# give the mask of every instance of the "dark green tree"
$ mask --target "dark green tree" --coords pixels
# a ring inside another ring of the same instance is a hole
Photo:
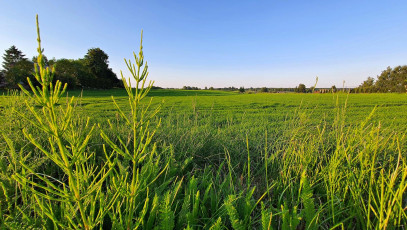
[[[5,86],[5,82],[4,71],[1,70],[0,73],[0,88],[3,88]]]
[[[375,82],[374,78],[370,77],[368,77],[368,79],[363,82],[358,88],[358,92],[365,93],[371,93],[376,91],[375,86]]]
[[[393,68],[389,67],[385,70],[378,76],[376,82],[374,78],[370,77],[366,80],[358,87],[354,90],[357,92],[367,93],[376,92],[397,92],[401,93],[407,91],[407,65],[403,66],[397,66]]]
[[[50,60],[48,60],[49,67],[50,65],[52,67],[56,62],[57,61],[55,57],[54,57]]]
[[[4,72],[5,84],[6,84],[8,88],[17,88],[19,83],[26,84],[27,84],[27,77],[31,78],[32,80],[33,76],[33,64],[31,61],[24,59],[26,60],[21,60],[14,64],[9,68],[7,72]]]
[[[334,84],[332,87],[331,85],[331,92],[333,93],[337,92],[337,88]]]
[[[27,60],[22,52],[13,45],[9,49],[5,50],[5,54],[3,56],[3,62],[2,66],[4,71],[7,72],[20,61]]]
[[[16,88],[18,83],[26,83],[26,78],[32,76],[33,67],[32,63],[26,59],[24,54],[18,49],[13,45],[9,49],[5,50],[3,57],[3,61],[2,66],[3,67],[2,74],[2,79],[0,79],[0,83],[5,84],[9,88]]]
[[[240,87],[239,90],[240,93],[244,93],[245,92],[245,88],[244,87]]]
[[[107,68],[108,70],[108,56],[104,51],[99,48],[90,48],[84,58],[85,64],[90,68],[91,72],[96,74],[97,75],[103,74],[103,73]]]
[[[268,91],[267,87],[262,87],[260,90],[260,92],[268,92]]]
[[[91,73],[90,69],[87,67],[84,59],[76,59],[78,60],[73,60],[72,63],[74,66],[77,72],[77,76],[76,74],[79,83],[78,87],[85,88],[96,88],[95,81],[96,83],[97,79],[95,75]]]
[[[75,64],[75,60],[61,59],[60,59],[56,61],[54,65],[55,69],[55,74],[54,81],[58,80],[62,82],[63,83],[67,83],[69,88],[75,88],[79,86],[80,86],[80,79],[79,75],[81,74],[81,68]]]
[[[298,85],[297,90],[298,93],[306,93],[306,86],[305,85],[301,83],[301,84]]]
[[[406,92],[406,88],[405,88],[407,77],[407,66],[398,66],[394,68],[388,67],[386,70],[382,71],[381,75],[378,76],[377,79],[375,86],[379,92]]]
[[[99,48],[93,48],[88,50],[87,54],[85,55],[84,60],[85,65],[89,68],[90,73],[97,79],[94,83],[94,86],[98,88],[111,88],[120,86],[120,81],[112,70],[108,65],[108,55],[104,51]]]

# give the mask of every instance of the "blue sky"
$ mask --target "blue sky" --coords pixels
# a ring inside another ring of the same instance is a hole
[[[35,14],[39,14],[42,42],[47,57],[78,59],[84,56],[89,48],[98,47],[105,51],[109,56],[110,65],[120,77],[120,69],[128,76],[123,58],[131,58],[133,50],[138,52],[141,29],[145,30],[143,42],[145,57],[149,64],[150,79],[155,81],[155,85],[166,87],[181,87],[185,85],[203,87],[241,87],[294,87],[300,83],[310,86],[315,83],[315,76],[319,77],[318,87],[342,86],[343,80],[348,87],[357,86],[369,76],[375,77],[388,66],[407,65],[407,0],[397,0],[319,1],[313,0],[255,1],[100,1],[0,0],[0,53],[14,44],[30,58],[36,53]]]

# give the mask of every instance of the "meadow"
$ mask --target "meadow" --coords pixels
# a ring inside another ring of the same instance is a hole
[[[152,82],[147,81],[148,74],[141,45],[133,61],[125,60],[134,84],[123,77],[124,89],[102,90],[66,91],[67,85],[53,79],[55,70],[44,65],[39,29],[37,25],[38,41],[38,56],[35,68],[35,83],[28,78],[30,90],[9,91],[0,96],[0,228],[5,229],[244,229],[404,229],[407,223],[407,186],[406,143],[407,94],[348,94],[344,92],[331,94],[240,94],[236,92],[208,91],[152,90]]]
[[[147,190],[140,191],[138,202],[129,215],[132,228],[142,215],[139,225],[142,229],[185,229],[231,228],[236,229],[319,229],[342,228],[348,229],[371,228],[404,228],[407,220],[405,210],[407,203],[405,196],[407,168],[405,164],[407,147],[405,137],[407,114],[407,94],[298,94],[294,93],[282,94],[261,93],[255,94],[241,94],[236,92],[179,90],[151,90],[139,107],[144,108],[151,103],[149,110],[161,107],[158,113],[151,119],[150,130],[156,130],[151,142],[156,144],[148,150],[153,157],[144,167],[149,168],[143,175],[145,180],[152,180]],[[67,183],[66,176],[23,135],[22,128],[36,135],[37,143],[47,143],[46,137],[29,122],[19,118],[17,113],[25,110],[23,101],[30,100],[20,93],[4,93],[0,100],[3,136],[1,140],[2,170],[2,193],[8,196],[2,196],[2,225],[11,228],[21,228],[37,226],[58,227],[49,216],[30,215],[39,201],[28,197],[22,202],[22,195],[15,194],[19,186],[14,184],[12,175],[25,168],[17,164],[11,168],[10,147],[6,142],[5,135],[12,140],[18,159],[28,156],[32,169]],[[61,97],[60,106],[65,106],[68,97],[74,96],[77,125],[89,118],[86,130],[94,124],[98,127],[87,143],[87,151],[94,153],[94,162],[105,162],[105,152],[115,152],[102,136],[102,132],[116,143],[129,138],[131,129],[120,115],[112,99],[121,107],[124,114],[131,114],[131,108],[126,108],[129,98],[125,89],[69,91]],[[117,229],[124,224],[114,218],[114,205],[93,228]],[[155,173],[157,177],[149,178],[146,174]],[[16,209],[20,204],[27,209]]]

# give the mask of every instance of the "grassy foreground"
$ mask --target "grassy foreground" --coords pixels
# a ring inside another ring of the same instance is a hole
[[[127,115],[132,109],[124,107],[128,100],[125,89],[105,91],[69,91],[68,96],[75,96],[75,116],[72,122],[85,133],[93,124],[98,124],[86,145],[86,152],[93,154],[91,160],[94,165],[87,169],[93,175],[97,174],[109,154],[117,174],[110,173],[100,190],[106,200],[114,199],[114,203],[93,227],[107,229],[113,228],[117,229],[138,226],[143,229],[182,229],[186,228],[197,229],[221,228],[238,229],[319,229],[342,228],[349,229],[372,228],[404,228],[406,221],[406,144],[405,137],[407,114],[407,97],[403,94],[246,94],[210,91],[152,90],[141,104],[143,108],[152,97],[151,108],[163,106],[157,116],[152,118],[150,128],[160,123],[146,153],[147,163],[139,163],[136,168],[139,186],[136,194],[129,192],[113,193],[110,183],[118,183],[124,175],[135,175],[131,165],[107,143],[101,134],[105,135],[119,147],[122,140],[129,146],[132,142],[131,130],[115,108],[111,95]],[[32,133],[37,143],[47,143],[48,136],[17,115],[26,111],[24,100],[30,101],[25,95],[1,96],[2,136],[0,140],[1,154],[1,220],[3,227],[12,228],[45,227],[49,229],[65,226],[82,228],[81,221],[71,217],[75,225],[64,216],[66,211],[58,199],[51,199],[47,205],[55,216],[51,217],[42,213],[40,197],[32,196],[30,189],[45,190],[33,185],[25,189],[12,175],[21,174],[29,181],[42,182],[33,175],[48,175],[53,185],[61,189],[68,183],[66,174],[53,164],[22,132]],[[117,218],[125,211],[129,212],[126,223]],[[132,203],[122,203],[125,196],[134,196]],[[32,172],[27,171],[22,164],[28,164]],[[62,96],[61,106],[65,106],[65,100]],[[6,144],[8,138],[13,144]],[[94,201],[97,209],[99,201]]]
[[[141,45],[138,55],[134,54],[134,64],[126,59],[127,66],[136,84],[132,86],[124,79],[124,90],[103,91],[65,92],[66,87],[59,81],[53,82],[53,70],[45,68],[38,28],[38,65],[34,67],[37,87],[28,79],[32,91],[12,92],[0,97],[0,228],[13,229],[258,229],[404,229],[407,223],[407,200],[406,129],[407,95],[393,94],[348,95],[344,94],[270,94],[244,95],[214,91],[181,91],[151,90],[152,83],[146,81],[148,74]]]

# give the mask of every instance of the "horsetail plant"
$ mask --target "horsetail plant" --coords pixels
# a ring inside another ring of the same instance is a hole
[[[135,89],[132,88],[131,79],[126,79],[121,72],[124,87],[128,95],[128,99],[130,110],[130,114],[125,114],[112,96],[113,102],[120,116],[125,122],[130,129],[127,140],[123,140],[120,136],[117,136],[118,144],[102,130],[100,135],[112,149],[119,154],[120,158],[124,159],[116,172],[114,181],[123,181],[124,189],[119,188],[113,183],[114,190],[121,191],[121,201],[114,207],[114,216],[115,220],[113,224],[114,228],[136,229],[147,224],[150,226],[152,224],[149,220],[146,224],[143,220],[149,205],[148,188],[168,167],[169,162],[167,162],[163,169],[159,169],[159,157],[155,161],[156,153],[156,145],[151,145],[152,139],[160,123],[160,120],[154,130],[150,131],[150,122],[160,110],[160,105],[150,113],[151,100],[144,108],[141,102],[147,96],[153,85],[152,81],[146,84],[148,75],[148,68],[147,61],[144,66],[144,59],[142,41],[143,34],[141,32],[140,50],[138,56],[133,52],[135,64],[128,60],[124,59],[128,69],[136,83]],[[167,211],[170,207],[166,196],[165,205]],[[140,202],[144,203],[143,206],[139,205]],[[129,164],[124,162],[132,162]],[[157,172],[156,176],[153,172]]]
[[[40,33],[37,14],[38,56],[38,62],[35,66],[35,78],[40,85],[35,87],[28,77],[27,80],[34,95],[32,95],[20,85],[20,87],[28,97],[34,99],[41,108],[41,114],[26,101],[26,107],[35,119],[31,120],[25,115],[19,112],[19,115],[31,122],[33,126],[44,132],[48,138],[47,145],[38,142],[36,138],[25,129],[23,129],[24,136],[62,171],[66,179],[60,180],[44,174],[36,172],[24,162],[18,162],[28,171],[27,175],[16,173],[13,177],[20,185],[31,191],[36,203],[36,212],[42,221],[41,225],[46,226],[51,223],[49,227],[59,228],[92,229],[102,224],[104,217],[114,203],[118,193],[110,197],[105,196],[101,187],[112,170],[114,164],[105,164],[99,167],[94,162],[94,152],[88,152],[87,146],[95,127],[89,125],[89,119],[79,122],[73,121],[74,112],[73,97],[63,106],[57,104],[67,88],[67,83],[61,88],[62,84],[59,80],[53,85],[54,68],[45,67],[43,59],[43,50],[41,46]]]

